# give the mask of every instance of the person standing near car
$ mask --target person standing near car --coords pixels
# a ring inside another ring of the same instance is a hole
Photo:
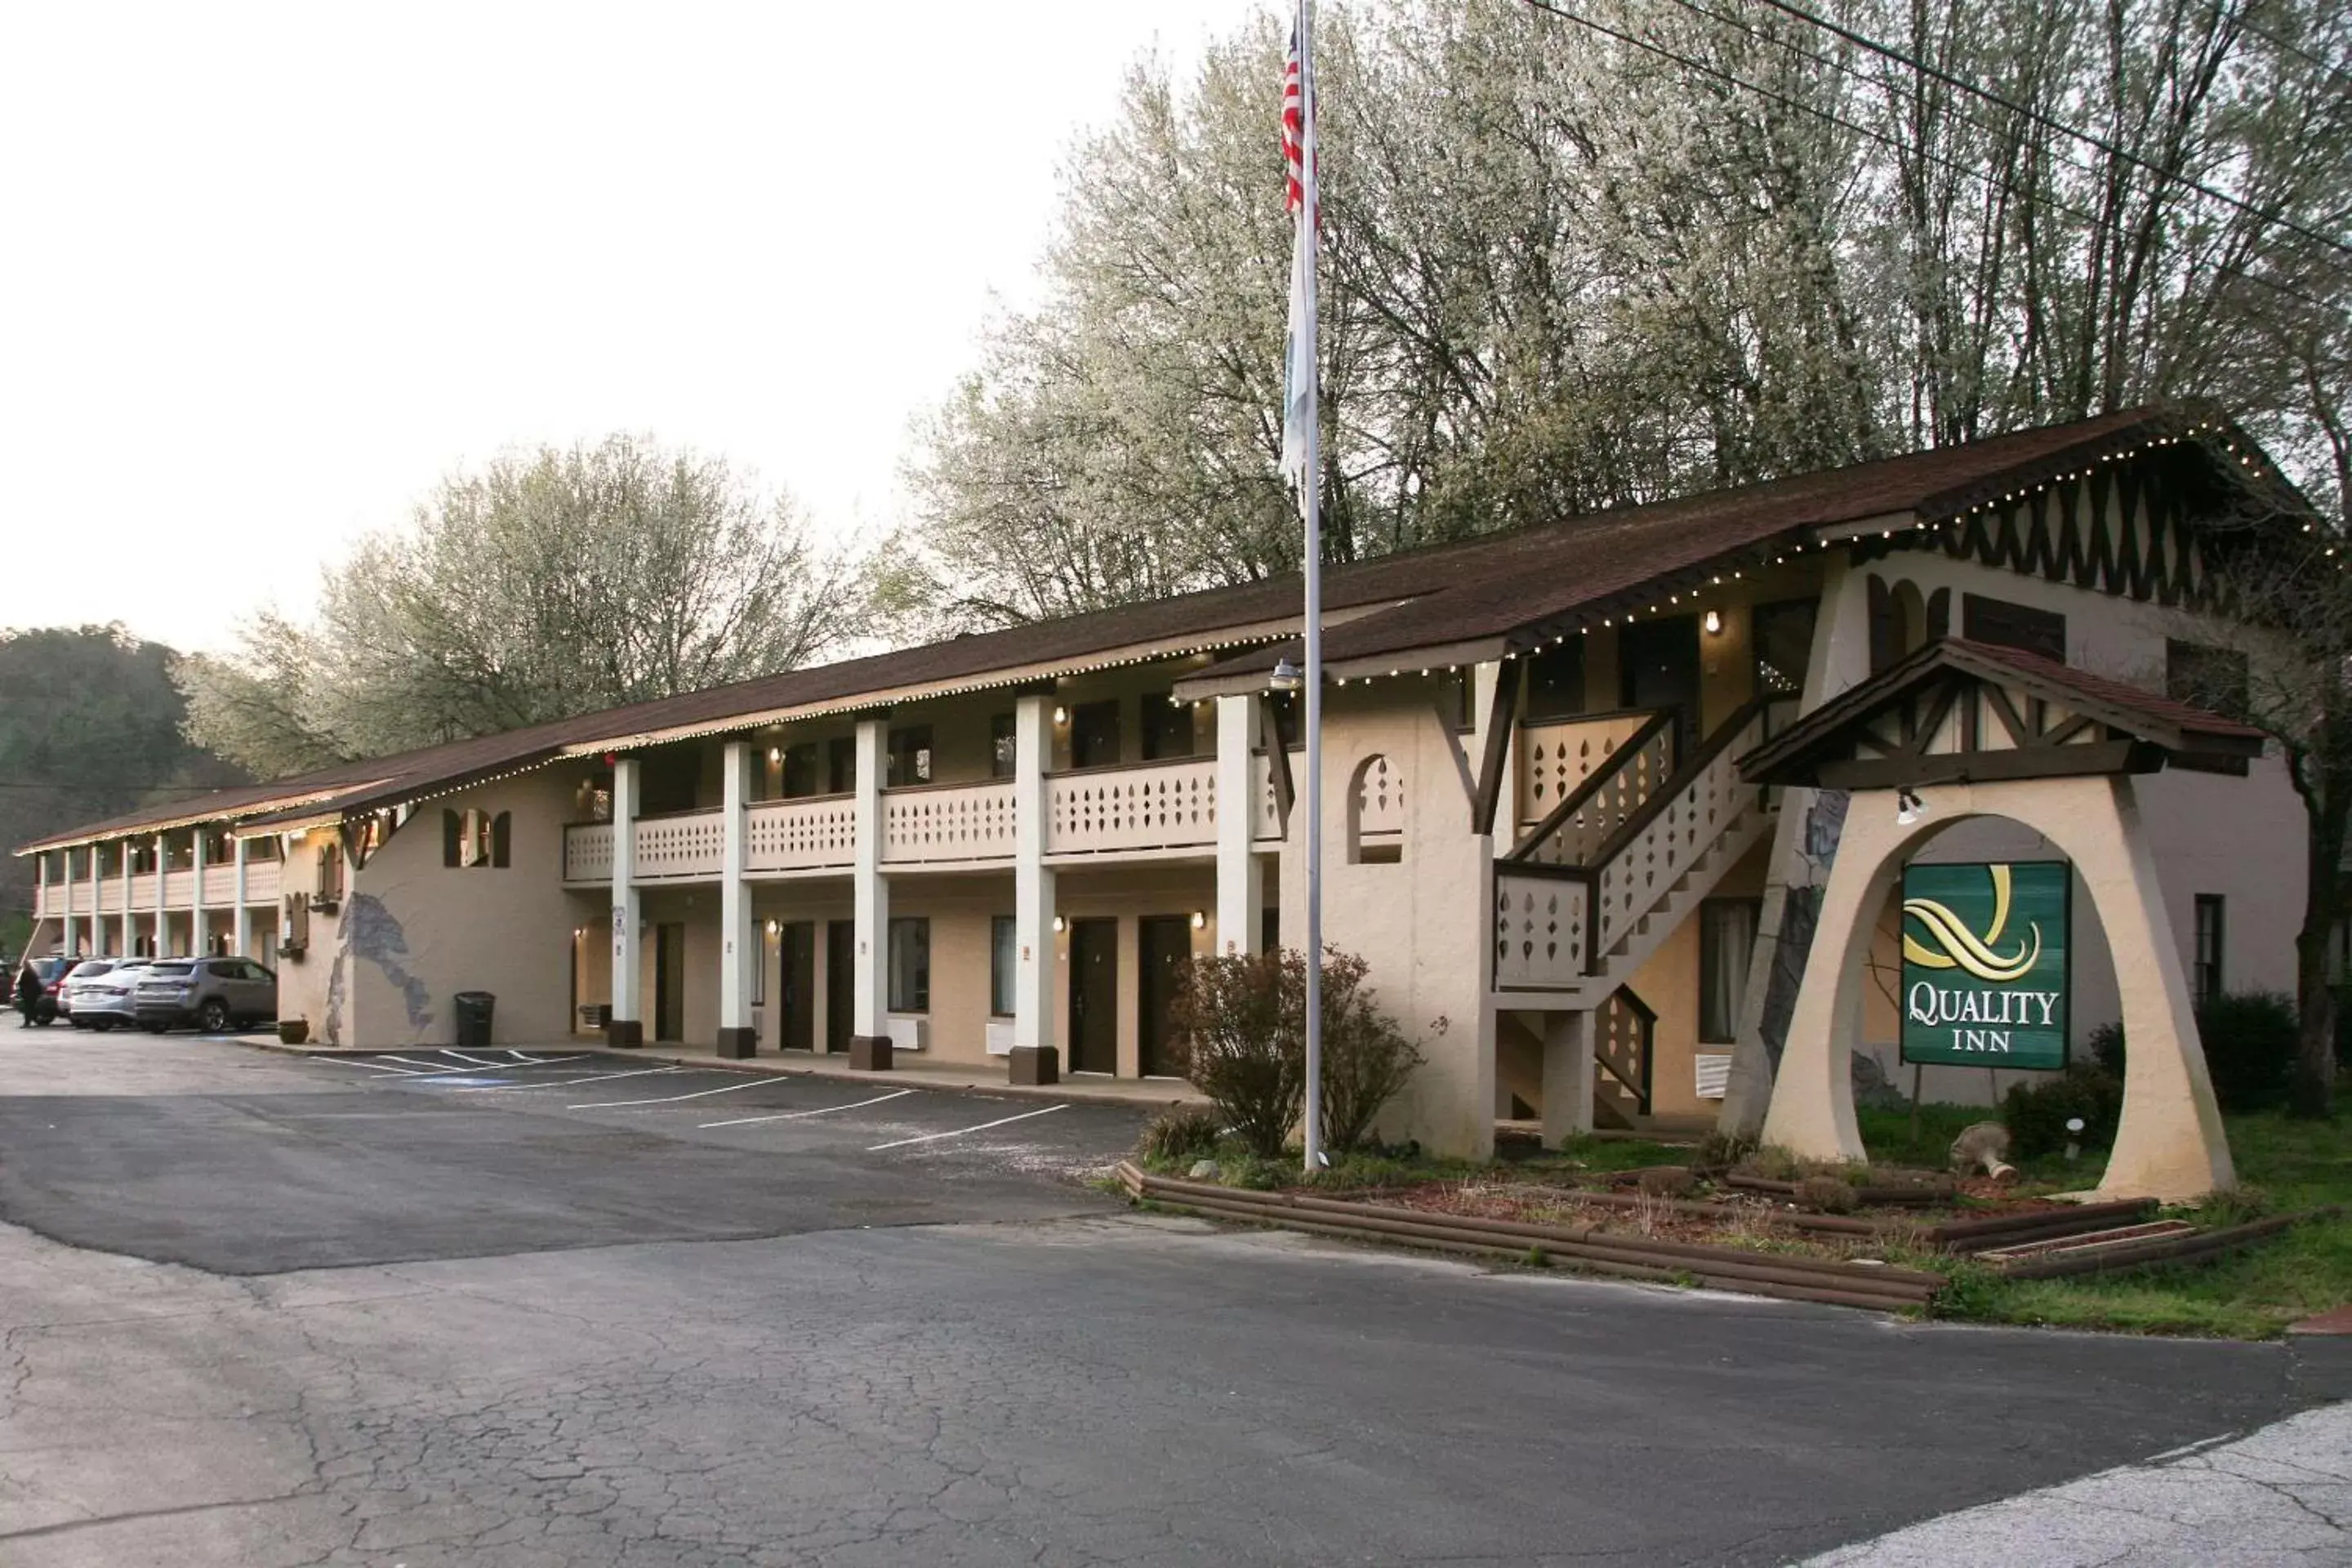
[[[14,989],[15,1004],[20,1014],[20,1027],[30,1027],[45,989],[29,959],[19,969]]]

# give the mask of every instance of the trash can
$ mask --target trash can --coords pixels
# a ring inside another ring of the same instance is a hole
[[[488,992],[470,991],[457,994],[455,997],[457,1047],[488,1047],[491,1043],[495,995]]]

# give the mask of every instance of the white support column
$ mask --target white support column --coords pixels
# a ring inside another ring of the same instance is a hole
[[[205,863],[205,830],[200,826],[193,830],[192,874],[190,910],[190,950],[192,955],[201,955],[205,952],[209,923],[205,910],[204,888]]]
[[[103,954],[106,944],[103,921],[100,910],[102,905],[100,867],[100,847],[93,843],[87,847],[89,858],[89,908],[90,947],[93,954]]]
[[[623,1048],[641,1047],[645,1041],[640,1005],[641,986],[639,941],[641,905],[635,881],[635,826],[640,796],[640,762],[635,758],[622,758],[614,763],[612,795],[613,838],[611,906],[611,1005],[607,1034],[608,1045]]]
[[[60,879],[58,884],[63,905],[63,951],[69,956],[78,956],[79,952],[80,924],[75,899],[77,889],[73,874],[73,850],[69,847],[60,852]]]
[[[1047,820],[1047,781],[1053,738],[1051,695],[1026,695],[1016,700],[1014,798],[1016,965],[1014,978],[1013,1047],[1008,1069],[1012,1082],[1041,1084],[1058,1082],[1060,1058],[1055,1038],[1056,950],[1053,927],[1056,900],[1056,876],[1044,860]]]
[[[241,957],[252,958],[252,922],[248,901],[248,843],[242,836],[232,838],[233,877],[232,891],[234,906],[232,924],[233,952]]]
[[[1216,952],[1227,955],[1255,954],[1262,946],[1264,892],[1263,863],[1253,847],[1256,805],[1252,750],[1259,735],[1258,699],[1251,694],[1216,698],[1216,792],[1217,806],[1216,913]]]
[[[752,747],[741,741],[727,742],[723,754],[723,826],[720,900],[721,963],[719,1026],[715,1054],[723,1058],[739,1059],[754,1055],[758,1041],[751,1016],[751,981],[756,965],[761,962],[761,945],[751,925],[750,887],[745,879],[747,817]]]
[[[1543,1098],[1541,1136],[1544,1147],[1558,1150],[1565,1141],[1591,1132],[1593,1126],[1594,1065],[1594,1014],[1589,1010],[1551,1012],[1542,1015],[1541,1086]]]
[[[133,907],[132,846],[128,839],[118,844],[121,867],[122,898],[121,910],[121,956],[134,956],[135,936]]]
[[[856,776],[854,886],[854,931],[851,1068],[886,1070],[891,1062],[887,1031],[888,888],[881,870],[881,795],[886,765],[887,728],[883,720],[860,721],[856,734]]]
[[[166,891],[168,885],[168,835],[157,834],[154,840],[155,858],[153,918],[154,924],[153,956],[167,957],[168,906]]]

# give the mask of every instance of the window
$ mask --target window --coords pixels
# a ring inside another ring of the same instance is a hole
[[[2194,900],[2193,960],[2191,980],[2194,1003],[2200,1007],[2223,994],[2225,986],[2225,900],[2222,895],[2198,894]]]
[[[1586,711],[1584,638],[1580,637],[1543,650],[1527,664],[1525,677],[1527,682],[1526,716],[1529,721],[1571,717]]]
[[[340,846],[332,841],[319,847],[316,853],[315,897],[331,900],[341,898],[343,881],[343,856]]]
[[[1962,596],[1962,636],[1971,640],[2016,648],[2063,664],[2066,655],[2066,620],[2063,615],[1969,593]]]
[[[827,748],[827,787],[830,794],[852,794],[856,787],[856,740],[855,736],[840,736],[830,740]]]
[[[992,778],[1009,778],[1015,775],[1017,765],[1017,737],[1016,716],[1012,713],[1002,713],[991,716],[990,723]]]
[[[929,921],[926,918],[892,918],[888,923],[888,1010],[898,1013],[928,1013],[929,1006]]]
[[[932,730],[928,724],[890,731],[887,737],[886,776],[886,787],[896,787],[932,782],[933,773]]]
[[[2175,700],[2232,717],[2244,713],[2248,701],[2248,662],[2244,653],[2235,650],[2170,638],[2167,639],[2167,695]]]
[[[994,1016],[1010,1017],[1015,1013],[1015,978],[1017,957],[1016,919],[1012,916],[996,916],[992,919],[991,973],[991,1011]]]
[[[1698,1037],[1703,1044],[1729,1044],[1736,1040],[1760,908],[1760,900],[1743,899],[1715,899],[1702,902],[1700,934],[1700,1014]]]
[[[1817,602],[1810,598],[1783,601],[1756,606],[1751,613],[1755,694],[1767,697],[1801,695],[1808,669],[1817,618]]]
[[[1143,761],[1179,759],[1194,755],[1195,744],[1192,706],[1175,702],[1170,692],[1164,690],[1146,694],[1142,700],[1143,736]]]
[[[510,814],[503,812],[494,815],[478,809],[442,811],[444,867],[507,867],[509,860]],[[326,891],[322,868],[321,892]]]
[[[754,952],[750,979],[750,1005],[756,1007],[764,1005],[766,998],[766,978],[770,968],[775,961],[777,943],[777,922],[755,920],[751,922]]]
[[[1114,765],[1121,762],[1120,704],[1116,699],[1077,705],[1072,711],[1071,758],[1074,768]]]

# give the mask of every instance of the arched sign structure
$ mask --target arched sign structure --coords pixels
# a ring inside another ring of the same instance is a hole
[[[2232,1184],[2233,1171],[2132,779],[2168,765],[2242,775],[2263,740],[2253,729],[2014,649],[1947,638],[1935,642],[1820,709],[1742,761],[1743,778],[1760,785],[1801,785],[1853,792],[1762,1130],[1764,1141],[1811,1158],[1858,1160],[1865,1155],[1853,1104],[1850,1060],[1860,1036],[1864,976],[1879,917],[1907,861],[1936,837],[1975,816],[2006,817],[2041,835],[2073,864],[2105,933],[2119,976],[2127,1053],[2124,1111],[2100,1193],[2185,1200]],[[1927,812],[1901,809],[1905,794],[1928,798]]]

